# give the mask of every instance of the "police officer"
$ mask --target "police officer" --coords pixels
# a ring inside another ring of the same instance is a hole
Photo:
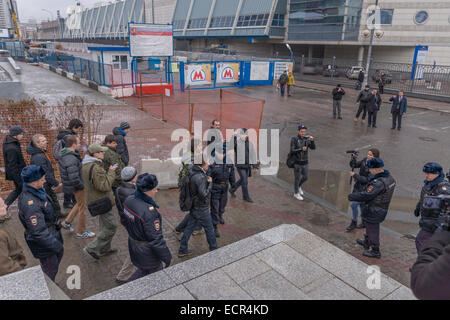
[[[60,230],[60,226],[56,224],[57,220],[54,211],[51,200],[47,195],[44,188],[45,180],[45,172],[40,166],[33,165],[23,168],[21,173],[21,177],[24,184],[22,193],[19,197],[19,218],[25,229],[25,239],[31,252],[36,259],[39,259],[43,271],[48,277],[54,281],[64,252],[63,241]]]
[[[211,213],[215,236],[220,238],[220,234],[216,225],[225,223],[223,216],[227,204],[228,182],[232,187],[235,183],[234,166],[231,159],[227,154],[226,143],[216,143],[215,148],[215,156],[213,164],[209,166],[207,175],[211,177],[213,181],[213,184],[211,196]]]
[[[382,159],[378,158],[372,158],[367,163],[371,176],[366,191],[352,193],[347,197],[351,201],[364,202],[365,206],[362,213],[362,218],[366,226],[366,232],[364,236],[364,240],[357,239],[357,243],[363,246],[367,250],[362,254],[368,257],[381,258],[380,250],[379,235],[380,223],[384,221],[395,189],[396,183],[389,171],[384,169],[384,163]]]
[[[429,209],[423,208],[424,197],[429,196],[437,196],[441,194],[450,195],[450,184],[446,181],[442,166],[438,163],[430,162],[424,165],[423,170],[425,174],[425,180],[421,192],[420,199],[417,205],[414,213],[416,217],[422,216],[421,217],[419,222],[420,230],[416,237],[416,248],[419,255],[421,248],[426,241],[431,237],[442,221],[440,221],[440,209]]]
[[[133,195],[127,198],[124,203],[124,210],[120,212],[121,218],[121,222],[127,230],[129,237],[128,243],[130,256],[132,263],[139,269],[127,280],[129,282],[163,269],[163,261],[166,267],[170,266],[172,256],[163,237],[162,228],[162,219],[160,214],[157,209],[160,208],[153,199],[158,191],[157,187],[158,181],[155,175],[145,173],[139,176],[135,184],[137,189]]]

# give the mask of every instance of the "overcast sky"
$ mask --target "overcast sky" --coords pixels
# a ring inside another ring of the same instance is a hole
[[[38,21],[50,19],[51,17],[50,13],[41,10],[44,9],[48,10],[53,13],[53,17],[56,18],[56,11],[60,9],[62,17],[67,17],[66,11],[67,7],[76,4],[77,0],[17,0],[19,17],[21,22],[28,22],[29,19],[34,18]],[[92,7],[94,3],[103,2],[102,0],[81,0],[82,5],[88,8]]]

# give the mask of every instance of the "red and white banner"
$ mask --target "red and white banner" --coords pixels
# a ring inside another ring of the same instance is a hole
[[[130,40],[130,52],[132,57],[156,57],[173,56],[173,26],[171,25],[136,24],[129,24]]]

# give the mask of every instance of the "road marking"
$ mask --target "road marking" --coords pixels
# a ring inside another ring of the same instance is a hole
[[[445,127],[441,128],[441,130],[449,129],[450,127],[450,126]]]
[[[410,116],[421,115],[429,113],[429,111],[423,111],[425,112],[414,113],[410,114],[410,113],[405,114],[408,116]]]

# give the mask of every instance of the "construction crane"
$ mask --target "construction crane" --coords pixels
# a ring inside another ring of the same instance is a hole
[[[10,0],[10,12],[14,25],[14,39],[19,40],[21,39],[21,36],[18,22],[17,15],[14,4],[12,0]]]

